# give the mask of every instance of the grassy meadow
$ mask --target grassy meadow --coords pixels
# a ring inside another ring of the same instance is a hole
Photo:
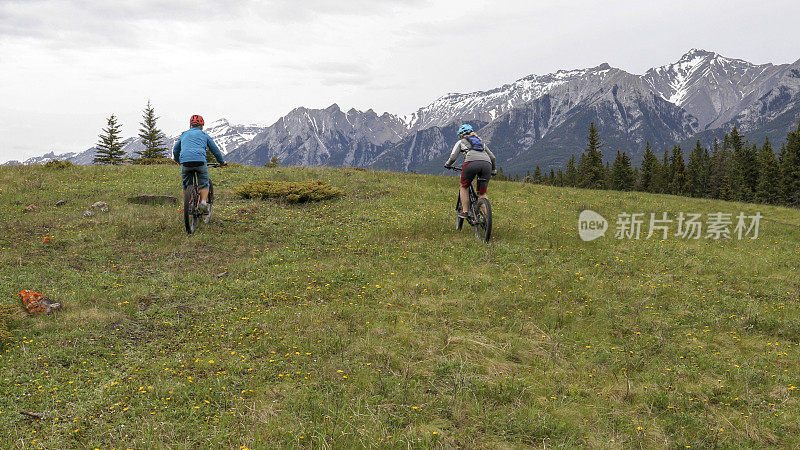
[[[149,206],[126,203],[126,197],[138,194],[180,195],[179,168],[170,166],[73,167],[63,169],[0,166],[0,303],[17,306],[20,289],[38,290],[65,306],[54,316],[25,316],[21,307],[9,324],[11,338],[0,346],[0,447],[5,448],[454,448],[599,447],[610,448],[800,447],[800,210],[661,195],[585,190],[493,181],[488,189],[495,215],[491,244],[479,243],[468,227],[457,233],[454,224],[455,178],[346,169],[231,167],[211,170],[216,192],[215,218],[190,237],[184,232],[181,205]],[[763,213],[758,240],[665,239],[614,240],[615,217],[620,212]],[[327,181],[346,193],[340,199],[303,204],[237,198],[233,188],[254,180]],[[610,220],[608,235],[590,243],[578,239],[577,216],[586,207]],[[110,210],[86,218],[81,215],[94,201],[107,201]],[[42,413],[40,421],[23,415],[20,411]]]

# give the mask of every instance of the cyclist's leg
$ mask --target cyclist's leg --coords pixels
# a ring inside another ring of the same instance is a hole
[[[476,174],[471,166],[472,161],[468,162],[465,162],[462,168],[461,176],[460,181],[460,195],[462,208],[462,212],[466,213],[468,209],[469,203],[469,187],[475,177]]]
[[[478,178],[477,189],[478,197],[481,198],[488,199],[487,192],[489,181],[491,178],[491,164],[485,161],[478,161],[476,165],[476,169],[478,170],[477,177]]]
[[[181,165],[181,175],[182,181],[183,190],[182,192],[184,198],[186,194],[186,190],[193,184],[193,173],[192,168]]]
[[[198,185],[200,189],[200,197],[202,202],[208,202],[210,176],[208,169],[207,164],[204,164],[195,168],[197,173],[198,181]]]

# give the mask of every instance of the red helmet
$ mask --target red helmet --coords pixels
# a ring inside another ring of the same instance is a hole
[[[195,126],[197,125],[204,126],[204,120],[202,116],[198,115],[192,115],[190,119],[190,126]]]

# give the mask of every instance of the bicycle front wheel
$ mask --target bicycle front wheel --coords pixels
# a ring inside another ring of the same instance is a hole
[[[490,204],[488,199],[482,198],[475,203],[474,207],[475,223],[474,221],[475,236],[488,243],[490,239],[492,230],[492,213]]]
[[[457,200],[456,207],[456,213],[457,211],[456,220],[456,230],[461,230],[463,225],[464,219],[458,216],[458,215],[462,210],[460,195],[459,195]]]
[[[184,214],[185,229],[188,234],[191,234],[196,230],[198,219],[195,213],[196,206],[198,203],[199,194],[195,186],[193,186],[185,190],[184,201],[184,206],[183,210]]]

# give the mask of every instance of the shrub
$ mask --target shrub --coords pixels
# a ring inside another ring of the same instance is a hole
[[[289,182],[260,180],[248,183],[235,189],[238,196],[245,199],[256,198],[263,199],[276,198],[285,200],[289,202],[296,203],[315,201],[319,201],[338,197],[344,195],[343,191],[323,181]]]
[[[69,161],[63,161],[55,159],[53,159],[44,164],[44,167],[48,168],[63,169],[76,166],[76,165]]]
[[[129,162],[132,164],[139,165],[174,165],[178,164],[174,160],[167,158],[139,158],[137,159],[133,159]]]

